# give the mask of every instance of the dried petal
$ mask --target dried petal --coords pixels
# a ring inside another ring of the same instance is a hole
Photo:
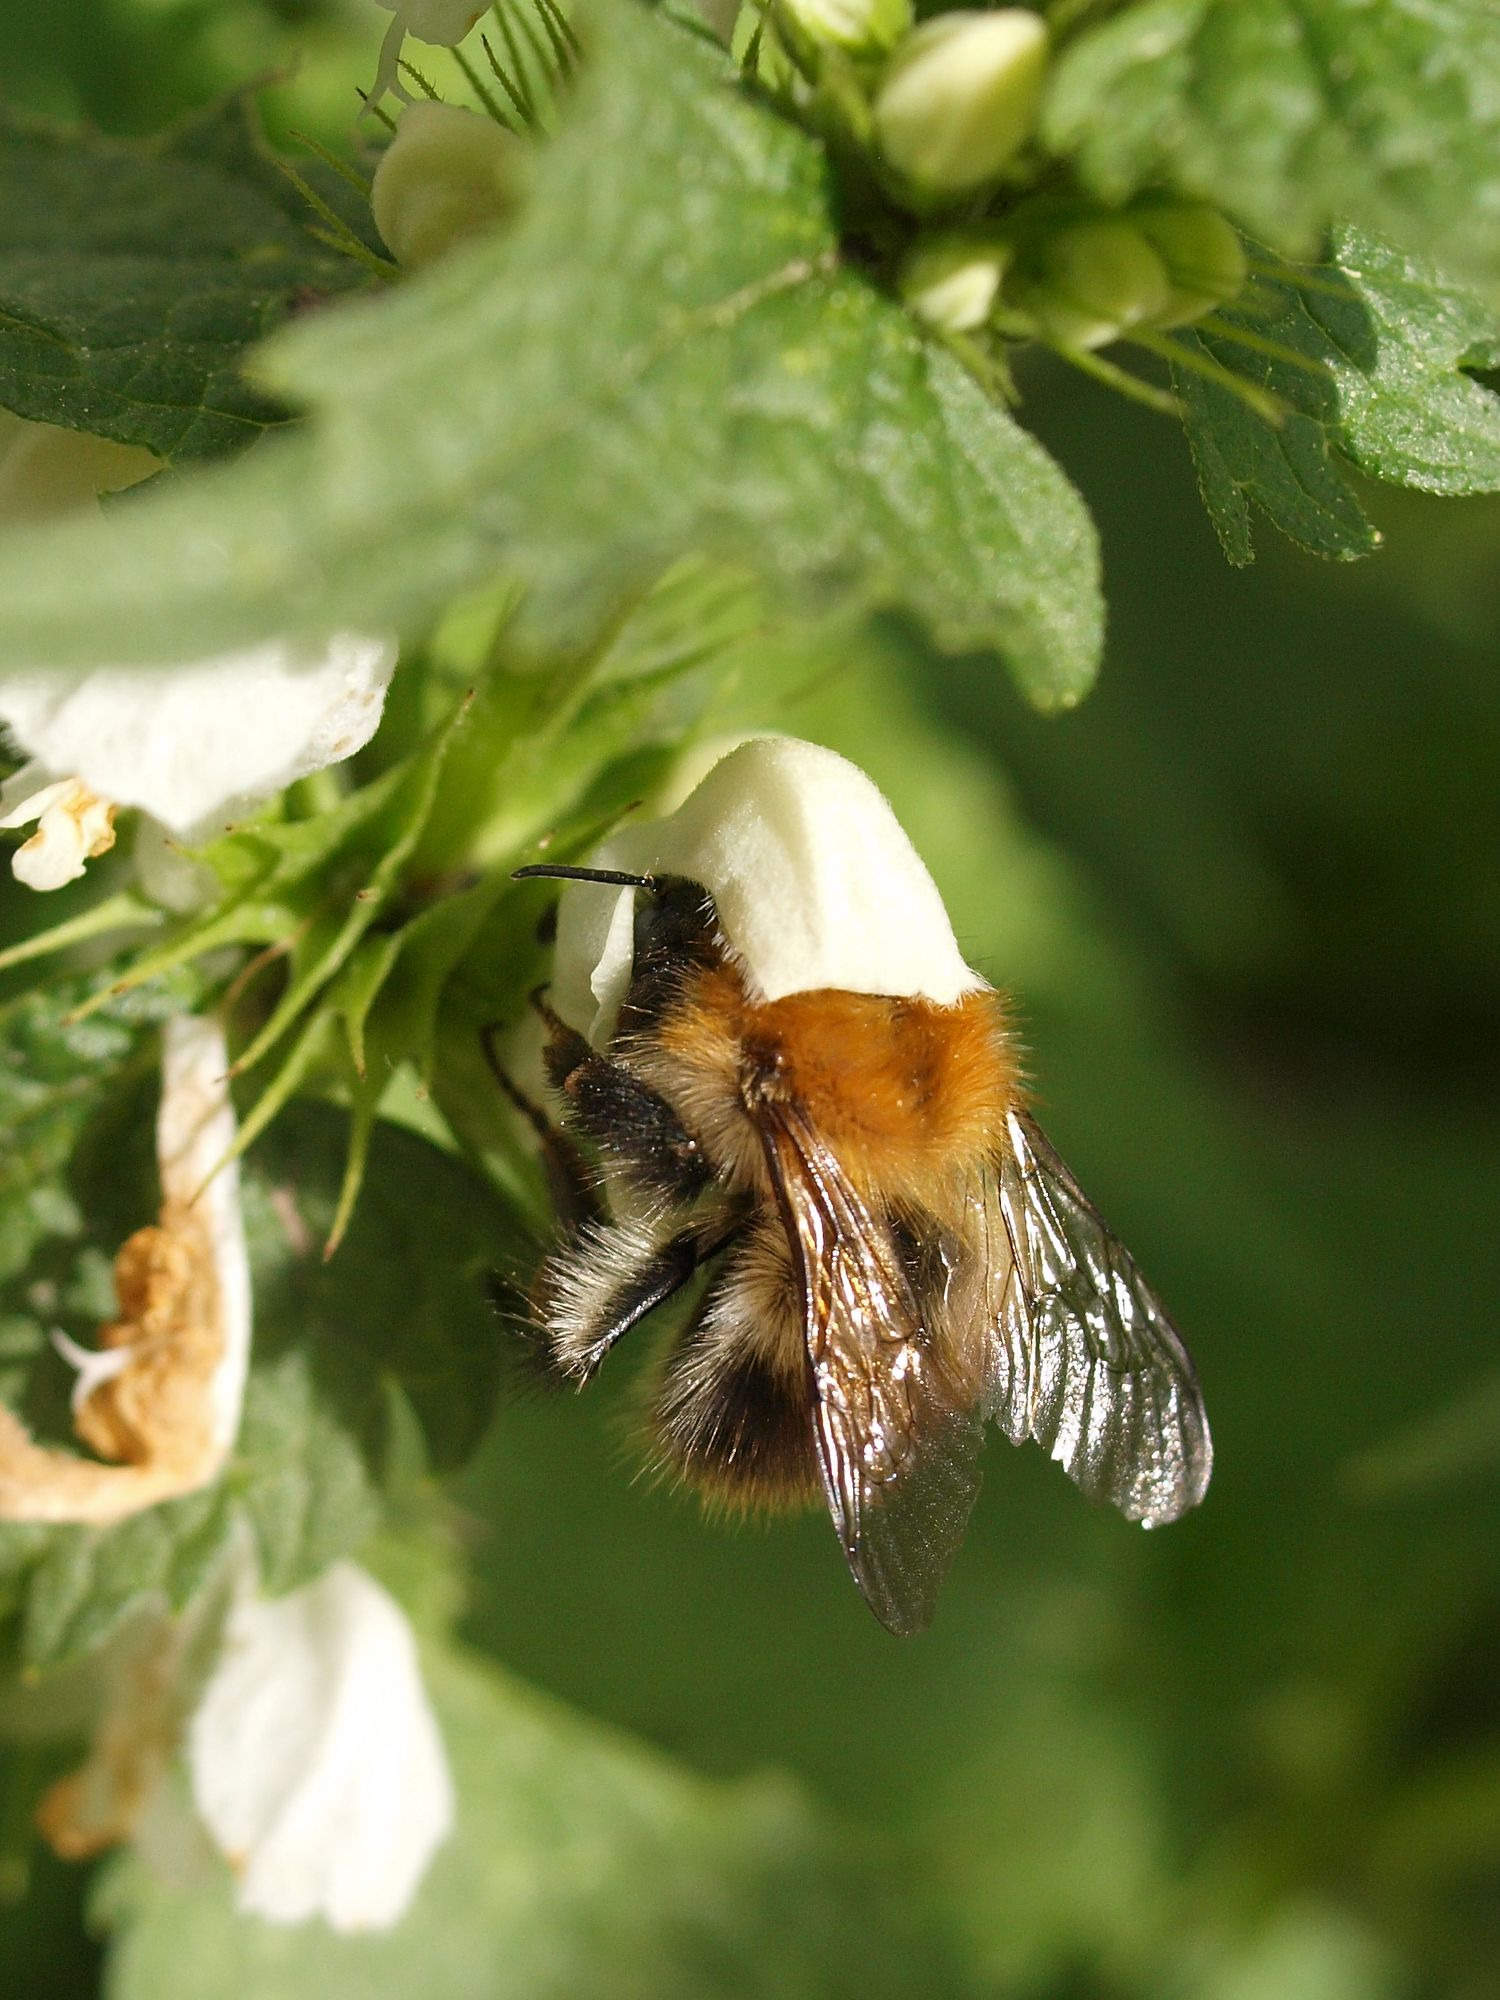
[[[227,1086],[228,1061],[221,1030],[207,1017],[177,1016],[164,1026],[163,1090],[156,1134],[163,1198],[159,1222],[135,1232],[117,1255],[115,1275],[121,1318],[101,1330],[101,1354],[81,1353],[83,1395],[76,1400],[75,1427],[81,1439],[117,1463],[106,1465],[35,1444],[14,1414],[0,1405],[0,1519],[106,1523],[209,1483],[218,1473],[236,1436],[249,1355],[251,1316],[248,1258],[239,1208],[237,1167],[225,1158],[234,1141],[235,1123]]]

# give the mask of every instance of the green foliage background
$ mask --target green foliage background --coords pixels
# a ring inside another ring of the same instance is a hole
[[[466,1456],[439,1381],[490,1233],[503,1249],[511,1213],[477,1175],[408,1132],[377,1126],[340,1294],[305,1283],[262,1227],[258,1284],[288,1289],[246,1419],[269,1440],[242,1499],[280,1584],[351,1546],[395,1582],[431,1637],[429,1669],[464,1796],[464,1822],[402,1930],[354,1943],[237,1920],[221,1873],[199,1859],[165,1882],[133,1858],[86,1877],[28,1850],[24,1819],[41,1774],[68,1756],[24,1737],[3,1753],[11,1810],[0,1858],[0,1992],[7,1996],[381,1994],[573,1996],[983,1994],[1028,2000],[1485,2000],[1500,1989],[1500,1409],[1500,1116],[1494,1024],[1500,1013],[1500,513],[1495,502],[1400,496],[1339,474],[1386,544],[1369,562],[1325,567],[1264,532],[1253,569],[1226,567],[1179,433],[1051,363],[1023,371],[1024,417],[1086,495],[1099,525],[1111,621],[1099,687],[1074,714],[1038,717],[989,655],[943,653],[891,612],[782,644],[775,705],[741,683],[723,707],[831,743],[876,776],[936,874],[969,958],[1016,995],[1043,1118],[1081,1180],[1144,1262],[1194,1346],[1214,1422],[1218,1468],[1201,1512],[1149,1539],[1087,1509],[1037,1455],[990,1446],[985,1491],[932,1633],[898,1645],[863,1610],[820,1519],[733,1530],[634,1476],[628,1363],[583,1399],[520,1402],[475,1385],[484,1437],[456,1484],[463,1561],[413,1580],[409,1543],[367,1540],[379,1493],[403,1520],[431,1506],[424,1471]],[[29,105],[144,130],[294,46],[315,54],[277,99],[278,118],[336,135],[351,61],[369,63],[385,17],[307,6],[54,4],[0,20],[0,73]],[[38,1254],[86,1328],[101,1255],[131,1222],[88,1196],[88,1148],[76,1190],[98,1242],[56,1214],[0,1219],[7,1274]],[[382,1316],[381,1218],[427,1171],[433,1212],[453,1217],[453,1258],[409,1323]],[[252,1204],[292,1156],[318,1216],[332,1216],[343,1166],[331,1111],[313,1105],[274,1125],[252,1173]],[[14,1643],[34,1668],[79,1649],[80,1548],[47,1546]],[[144,1539],[108,1570],[118,1592],[187,1589],[216,1532],[211,1508],[167,1549]],[[1160,122],[1146,93],[1135,118],[1091,148],[1101,186],[1150,173]],[[1131,10],[1193,21],[1202,89],[1236,60],[1226,5]],[[59,1094],[25,1107],[46,1143],[68,1123],[67,1067],[98,1050],[54,1051]],[[590,710],[599,741],[652,742],[653,710]],[[42,1329],[5,1320],[0,1365],[25,1372]],[[379,840],[405,838],[403,777],[382,794]],[[1420,175],[1391,176],[1389,216],[1432,199]],[[0,896],[8,936],[34,915],[7,879]],[[349,1360],[354,1337],[378,1351],[382,1393]],[[1132,64],[1127,20],[1095,61]],[[1351,158],[1348,136],[1325,139],[1334,184]],[[310,1462],[327,1488],[295,1490]]]

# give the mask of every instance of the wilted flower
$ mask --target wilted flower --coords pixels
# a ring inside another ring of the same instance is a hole
[[[222,656],[145,668],[101,665],[84,670],[24,669],[0,673],[0,720],[29,761],[0,786],[0,828],[38,822],[38,830],[11,858],[16,877],[34,889],[52,889],[80,876],[87,860],[112,846],[114,813],[121,806],[139,807],[188,846],[209,839],[254,805],[292,782],[353,755],[374,733],[397,655],[395,636],[340,632],[319,643],[276,641]],[[96,503],[102,487],[132,483],[125,466],[150,455],[52,426],[24,425],[28,462],[41,481],[31,515]],[[6,487],[6,512],[23,513],[24,483],[17,474]]]
[[[275,1921],[296,1922],[318,1914],[340,1932],[389,1926],[400,1917],[454,1818],[453,1791],[441,1740],[421,1679],[411,1627],[394,1601],[362,1569],[340,1561],[313,1583],[278,1600],[243,1594],[228,1615],[222,1654],[188,1728],[187,1747],[194,1802],[215,1840],[236,1868],[240,1909]]]
[[[939,891],[884,797],[864,773],[833,751],[794,738],[769,736],[742,743],[714,766],[677,811],[662,819],[622,827],[590,859],[599,868],[686,875],[710,890],[724,930],[761,999],[822,988],[887,995],[920,995],[946,1006],[985,983],[963,962]],[[601,1046],[611,1031],[632,971],[634,890],[575,883],[565,889],[560,906],[553,993],[559,1013]]]
[[[400,264],[415,267],[428,263],[464,237],[484,230],[504,218],[516,205],[521,143],[492,119],[457,106],[426,100],[410,104],[402,113],[395,138],[380,159],[371,188],[371,209],[380,234]]]
[[[219,1025],[207,1017],[177,1016],[163,1026],[163,1091],[156,1130],[163,1199],[158,1223],[138,1230],[121,1248],[114,1267],[121,1318],[102,1329],[99,1349],[86,1350],[59,1336],[58,1345],[79,1370],[73,1401],[77,1434],[112,1464],[37,1445],[18,1418],[0,1403],[0,1520],[107,1523],[205,1485],[218,1475],[238,1431],[251,1334],[250,1277],[234,1162],[225,1160],[237,1131],[227,1083],[228,1059]]]

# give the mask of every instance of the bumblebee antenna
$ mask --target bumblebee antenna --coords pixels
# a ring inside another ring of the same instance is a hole
[[[543,863],[526,865],[512,872],[512,880],[539,878],[595,883],[609,886],[628,887],[654,892],[659,884],[650,876],[617,871]]]

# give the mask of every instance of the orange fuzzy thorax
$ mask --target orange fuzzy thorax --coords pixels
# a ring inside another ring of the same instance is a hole
[[[760,1004],[748,998],[736,970],[725,965],[691,979],[663,1024],[651,1067],[689,1125],[706,1139],[712,1152],[744,1156],[747,1175],[758,1179],[758,1151],[750,1121],[756,1101],[791,1103],[824,1140],[861,1192],[941,1206],[941,1188],[973,1160],[992,1155],[1003,1142],[1005,1112],[1022,1096],[1016,1058],[998,994],[982,988],[945,1007],[928,1000],[815,989]]]

